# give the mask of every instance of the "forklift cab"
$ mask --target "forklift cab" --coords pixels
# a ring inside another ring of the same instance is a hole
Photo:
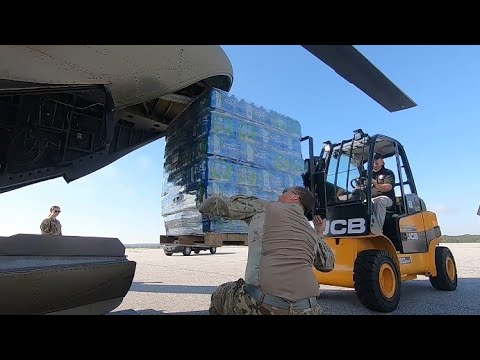
[[[313,156],[313,140],[310,136],[301,139],[309,141],[309,158],[305,160],[305,171],[303,175],[304,185],[314,193],[316,201],[315,213],[327,219],[324,236],[329,237],[355,237],[371,235],[372,215],[373,211],[372,196],[372,186],[373,164],[375,154],[381,154],[385,163],[385,167],[393,172],[395,181],[393,187],[395,194],[395,201],[392,206],[388,207],[383,228],[383,233],[401,253],[410,252],[428,252],[428,245],[421,233],[424,228],[422,215],[420,214],[421,224],[415,219],[415,224],[408,228],[411,221],[405,221],[402,225],[400,219],[426,211],[426,207],[423,201],[418,197],[413,177],[404,148],[397,140],[383,135],[369,136],[360,129],[355,131],[352,138],[334,144],[329,141],[325,142],[319,156]]]

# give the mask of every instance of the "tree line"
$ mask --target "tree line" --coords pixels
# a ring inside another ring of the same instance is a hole
[[[441,242],[450,243],[480,243],[480,235],[476,235],[464,234],[466,235],[453,236],[443,235],[442,238]]]

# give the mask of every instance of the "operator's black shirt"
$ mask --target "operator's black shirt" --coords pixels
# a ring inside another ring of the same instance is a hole
[[[378,184],[387,184],[387,183],[392,185],[392,190],[383,193],[374,187],[372,187],[371,193],[373,198],[383,195],[384,196],[388,196],[393,201],[394,205],[396,201],[394,187],[395,181],[395,177],[394,173],[390,170],[383,166],[378,172],[372,171],[372,179],[376,180]],[[363,178],[367,176],[367,172],[365,169],[362,174]]]

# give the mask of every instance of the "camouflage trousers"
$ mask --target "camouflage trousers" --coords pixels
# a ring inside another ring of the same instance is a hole
[[[321,309],[319,305],[315,305],[314,307],[302,310],[286,309],[281,309],[267,304],[259,303],[257,300],[246,293],[244,288],[245,282],[243,279],[238,279],[240,280],[224,283],[218,287],[211,297],[211,304],[209,310],[210,315],[321,315]]]

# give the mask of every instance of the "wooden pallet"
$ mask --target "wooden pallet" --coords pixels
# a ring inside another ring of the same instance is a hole
[[[248,244],[247,234],[220,233],[205,233],[205,244],[213,246],[232,245],[236,245],[247,246]]]
[[[247,246],[248,244],[247,234],[219,233],[206,233],[203,235],[160,235],[160,245],[171,244],[185,245],[196,246],[204,246],[217,247],[230,245],[234,245]]]

